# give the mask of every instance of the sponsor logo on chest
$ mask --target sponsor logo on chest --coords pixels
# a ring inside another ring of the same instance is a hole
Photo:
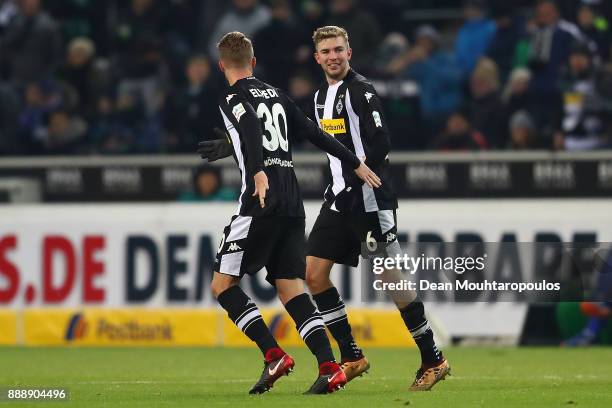
[[[346,133],[346,129],[345,120],[342,118],[338,119],[323,119],[320,121],[321,129],[328,133],[333,135]]]

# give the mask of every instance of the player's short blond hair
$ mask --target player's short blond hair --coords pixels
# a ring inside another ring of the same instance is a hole
[[[254,55],[252,43],[250,39],[240,32],[235,31],[227,33],[223,36],[217,45],[219,52],[220,59],[227,65],[234,67],[241,67],[250,65],[250,63]]]
[[[312,37],[315,49],[320,42],[326,39],[339,37],[343,37],[348,47],[349,41],[349,37],[347,32],[344,28],[337,26],[325,26],[323,27],[317,28],[314,32]]]

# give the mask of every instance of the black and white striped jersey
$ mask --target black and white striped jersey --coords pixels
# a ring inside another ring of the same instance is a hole
[[[356,177],[353,171],[334,157],[328,155],[332,181],[325,191],[325,205],[335,211],[368,212],[397,209],[397,200],[391,181],[388,157],[390,149],[390,138],[382,110],[382,105],[374,88],[366,78],[350,69],[345,78],[334,85],[325,84],[315,94],[314,98],[316,119],[322,129],[332,135],[360,158],[366,157],[366,164],[383,180],[380,188],[373,189]]]
[[[295,217],[305,217],[301,195],[293,166],[291,147],[293,140],[307,138],[314,144],[335,157],[339,157],[347,168],[357,168],[360,162],[356,155],[332,137],[319,129],[282,91],[251,76],[239,80],[222,94],[219,100],[220,111],[234,148],[234,157],[240,169],[242,184],[237,215],[258,217],[272,215]],[[254,175],[262,169],[268,177],[269,189],[266,195],[266,204],[264,208],[260,207],[258,197],[253,197],[254,187]]]

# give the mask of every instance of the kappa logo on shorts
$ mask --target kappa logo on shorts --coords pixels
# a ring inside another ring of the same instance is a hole
[[[233,242],[229,245],[228,250],[229,251],[236,251],[241,250],[241,248],[237,243]]]
[[[387,242],[391,242],[395,240],[396,240],[397,237],[396,234],[389,232],[386,236],[386,240]]]

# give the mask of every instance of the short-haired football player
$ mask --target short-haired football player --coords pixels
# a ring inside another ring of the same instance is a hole
[[[314,95],[315,115],[321,127],[334,133],[335,138],[352,151],[380,176],[383,186],[375,189],[357,179],[348,165],[329,155],[329,165],[332,181],[325,191],[324,203],[308,239],[306,282],[325,323],[340,347],[342,367],[349,381],[369,369],[370,364],[354,340],[343,301],[330,279],[330,271],[335,263],[356,266],[364,242],[376,242],[378,246],[384,246],[388,252],[398,251],[396,217],[397,201],[389,172],[390,138],[379,98],[374,88],[367,79],[350,68],[351,50],[347,33],[342,27],[326,26],[317,29],[313,35],[315,58],[325,74],[326,82]],[[394,300],[404,321],[420,351],[422,361],[410,390],[417,391],[430,389],[451,371],[448,363],[434,342],[433,333],[426,318],[423,304],[413,295]]]
[[[295,323],[296,327],[307,346],[316,357],[319,365],[319,376],[307,393],[321,394],[332,392],[348,382],[344,373],[335,361],[322,318],[304,289],[305,265],[304,253],[305,215],[301,196],[292,162],[291,145],[293,139],[305,137],[352,169],[357,177],[373,187],[381,185],[378,177],[347,148],[319,129],[315,123],[308,119],[282,91],[259,80],[252,75],[256,62],[251,41],[240,32],[229,32],[217,43],[220,57],[219,66],[230,85],[219,101],[221,114],[233,147],[233,154],[241,173],[242,185],[238,208],[224,232],[216,257],[211,287],[213,294],[235,324],[253,341],[257,344],[264,355],[265,365],[260,380],[251,388],[250,393],[262,393],[270,389],[275,381],[293,369],[294,359],[281,349],[263,320],[258,308],[239,286],[240,279],[246,274],[254,274],[265,267],[267,271],[267,281],[276,287],[280,300]]]

